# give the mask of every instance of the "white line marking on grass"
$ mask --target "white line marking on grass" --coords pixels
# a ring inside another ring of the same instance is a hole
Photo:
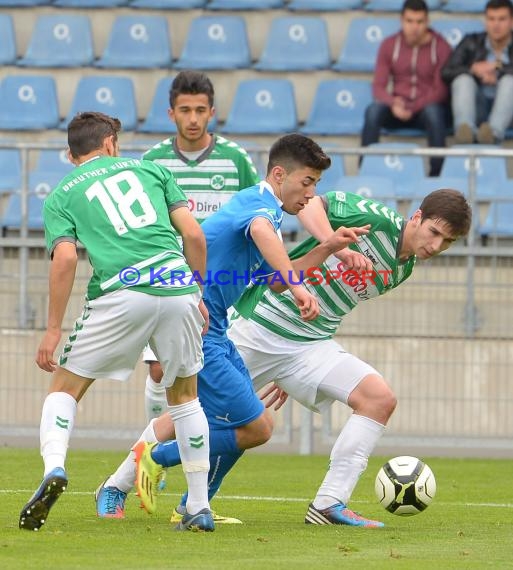
[[[239,495],[216,495],[216,498],[224,500],[247,501],[252,500],[270,502],[295,502],[308,503],[312,499],[295,497],[281,497],[261,496]],[[500,508],[513,509],[513,503],[477,503],[471,502],[467,503],[449,502],[443,502],[434,500],[436,504],[442,506],[460,506],[480,508]],[[0,494],[14,493],[17,494],[31,494],[34,490],[20,489],[0,489]],[[66,491],[66,496],[87,496],[94,497],[94,491]],[[159,496],[166,497],[181,497],[182,493],[159,493]],[[375,504],[375,501],[355,500],[350,503],[365,504]]]

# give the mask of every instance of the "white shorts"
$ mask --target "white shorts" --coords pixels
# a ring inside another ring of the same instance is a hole
[[[146,345],[142,353],[142,358],[143,362],[148,363],[158,361],[158,359],[153,351],[149,345]]]
[[[144,347],[148,342],[158,356],[164,371],[164,385],[168,387],[173,385],[176,377],[187,377],[196,374],[203,366],[202,338],[201,333],[204,320],[199,310],[200,293],[175,296],[159,296],[123,289],[86,302],[84,309],[65,345],[59,360],[60,366],[78,375],[88,378],[107,378],[124,381],[130,376]]]
[[[255,389],[259,390],[268,383],[274,381],[294,399],[313,411],[319,412],[334,403],[334,398],[319,390],[319,386],[326,377],[336,369],[338,389],[341,394],[341,401],[346,404],[350,394],[366,376],[373,374],[381,376],[373,367],[351,354],[346,352],[342,346],[333,340],[327,340],[311,342],[295,342],[276,335],[253,321],[240,318],[233,322],[228,331],[229,338],[234,342],[250,373]]]

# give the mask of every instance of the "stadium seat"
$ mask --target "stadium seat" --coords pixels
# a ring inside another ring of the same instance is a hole
[[[0,149],[0,193],[10,192],[15,191],[20,189],[22,185],[22,172],[20,151],[17,149]]]
[[[264,10],[276,8],[284,8],[285,6],[284,0],[210,0],[205,7],[212,10]]]
[[[30,7],[42,5],[46,5],[50,3],[50,0],[0,0],[0,7]]]
[[[331,135],[338,135],[359,134],[363,128],[365,109],[372,101],[372,90],[370,82],[366,80],[336,79],[319,81],[310,113],[301,131],[306,134]]]
[[[55,80],[50,76],[36,76],[14,75],[5,77],[0,85],[0,129],[13,130],[39,130],[57,128],[59,121],[59,113]]]
[[[479,13],[484,13],[485,7],[488,0],[447,0],[443,5],[443,10],[447,12],[456,12]]]
[[[25,56],[18,61],[18,65],[34,67],[75,67],[91,65],[94,59],[94,53],[90,20],[87,16],[60,13],[49,15],[40,15],[36,21]]]
[[[297,113],[293,85],[288,79],[251,79],[241,81],[238,85],[229,113],[227,120],[222,131],[226,133],[262,134],[270,134],[292,132],[297,130]]]
[[[503,157],[476,157],[476,192],[478,199],[483,200],[490,199],[497,195],[500,195],[503,184],[507,182],[507,159]],[[469,157],[460,157],[450,156],[445,158],[441,173],[442,176],[458,177],[468,179],[469,175],[470,161]],[[451,148],[466,148],[475,150],[480,149],[495,149],[498,147],[485,145],[455,145]]]
[[[333,69],[339,71],[353,71],[370,72],[374,71],[376,57],[380,44],[384,38],[398,31],[400,27],[400,23],[399,18],[373,17],[361,17],[351,20],[341,52],[337,61],[333,66]]]
[[[344,188],[340,188],[340,181],[345,175],[344,157],[340,154],[329,152],[329,150],[325,148],[331,159],[331,165],[327,170],[323,172],[320,180],[316,187],[316,193],[320,195],[332,190],[341,190]]]
[[[148,9],[169,10],[175,9],[180,10],[187,10],[197,8],[204,8],[207,0],[129,0],[129,7],[134,8]]]
[[[53,5],[60,7],[85,8],[104,8],[106,9],[114,7],[123,6],[127,5],[128,0],[54,0]]]
[[[400,13],[402,7],[404,3],[404,0],[367,0],[364,4],[365,10],[372,11],[387,11]],[[430,11],[433,10],[441,9],[441,5],[444,0],[425,0],[427,6]]]
[[[155,68],[170,67],[172,62],[172,53],[167,19],[163,16],[127,15],[121,15],[116,18],[113,24],[105,51],[95,65],[102,68]]]
[[[451,189],[458,190],[467,196],[468,194],[468,178],[464,177],[448,176],[439,176],[437,177],[431,177],[419,178],[412,190],[410,197],[417,202],[422,199],[428,194],[436,190],[443,189]]]
[[[344,176],[340,177],[337,183],[337,187],[331,189],[340,191],[349,192],[361,195],[362,197],[376,199],[395,207],[396,200],[394,183],[389,178],[382,176],[360,176]]]
[[[487,237],[508,238],[513,237],[513,201],[499,202],[497,201],[492,203],[488,211],[488,214],[483,224],[480,228],[480,234]]]
[[[42,214],[43,204],[44,200],[62,178],[58,173],[46,173],[30,172],[29,177],[28,214],[28,228],[34,230],[42,230],[44,226]],[[19,229],[21,225],[21,196],[20,192],[14,192],[9,198],[7,206],[2,222],[2,232],[4,236],[6,231],[12,229]]]
[[[160,80],[157,85],[152,101],[151,107],[147,116],[143,123],[136,129],[140,132],[144,132],[167,133],[172,134],[176,133],[176,128],[175,124],[168,116],[167,111],[169,107],[169,93],[173,77],[165,77]],[[217,120],[215,116],[209,123],[209,131],[215,131],[217,127]]]
[[[11,65],[16,63],[17,53],[14,29],[12,18],[9,14],[0,14],[0,65]]]
[[[282,17],[273,19],[267,37],[264,49],[258,61],[255,65],[255,70],[288,71],[322,69],[327,69],[332,64],[328,42],[328,31],[324,19],[317,17],[299,17]]]
[[[364,155],[362,161],[359,172],[360,175],[368,175],[388,177],[395,185],[395,193],[398,199],[411,197],[414,188],[418,180],[425,177],[423,157],[410,155],[401,155],[399,150],[418,148],[419,145],[412,143],[374,143],[367,148],[379,148],[390,149],[390,154],[382,155]],[[394,154],[394,150],[399,152]]]
[[[66,129],[68,124],[76,113],[86,110],[102,112],[120,119],[123,131],[130,131],[135,130],[137,123],[137,112],[133,82],[131,78],[125,77],[101,75],[82,77],[79,82],[74,95],[70,111],[65,121],[61,124],[61,128]]]
[[[308,11],[331,11],[350,10],[357,9],[362,7],[362,0],[291,0],[287,5],[288,10],[295,11],[299,11],[303,10]]]
[[[63,176],[75,167],[68,159],[66,150],[57,150],[43,149],[45,150],[40,150],[34,171],[41,172],[56,173]]]
[[[447,17],[441,19],[431,20],[431,27],[436,31],[442,34],[453,49],[460,42],[464,35],[475,32],[480,32],[484,31],[484,25],[481,20],[475,19],[451,18]]]
[[[173,67],[180,69],[200,69],[204,70],[242,68],[251,67],[251,57],[247,35],[245,19],[239,16],[201,16],[192,20],[181,56]]]

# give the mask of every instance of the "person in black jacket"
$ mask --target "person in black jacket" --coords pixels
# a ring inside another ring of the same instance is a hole
[[[513,118],[513,39],[512,35],[513,17],[513,5],[511,0],[488,0],[485,9],[485,24],[486,32],[466,34],[442,69],[442,78],[451,86],[452,107],[456,142],[462,144],[477,142],[483,144],[500,143]]]

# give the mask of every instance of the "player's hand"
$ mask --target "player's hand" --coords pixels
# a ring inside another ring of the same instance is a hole
[[[278,384],[273,383],[264,391],[260,397],[261,400],[265,402],[265,407],[270,408],[276,403],[274,407],[275,412],[281,408],[288,398],[288,394],[277,385]]]
[[[43,370],[50,372],[54,372],[58,363],[54,359],[54,353],[60,341],[62,335],[61,330],[51,329],[53,330],[47,330],[39,346],[36,357],[36,364]]]
[[[344,269],[356,271],[360,273],[367,271],[372,271],[373,267],[371,260],[361,253],[352,250],[348,248],[345,248],[335,253],[335,257],[337,257],[342,263]]]
[[[199,303],[198,307],[202,316],[203,316],[205,322],[204,323],[202,331],[202,336],[203,336],[207,333],[209,326],[209,313],[207,308],[202,298]]]
[[[295,286],[290,288],[291,292],[294,297],[295,302],[300,311],[301,318],[306,321],[314,320],[319,315],[320,311],[317,299],[302,286]]]
[[[331,252],[338,252],[352,243],[356,243],[360,236],[368,234],[371,226],[368,224],[361,227],[354,227],[350,228],[342,227],[338,228],[324,243],[328,246]]]

